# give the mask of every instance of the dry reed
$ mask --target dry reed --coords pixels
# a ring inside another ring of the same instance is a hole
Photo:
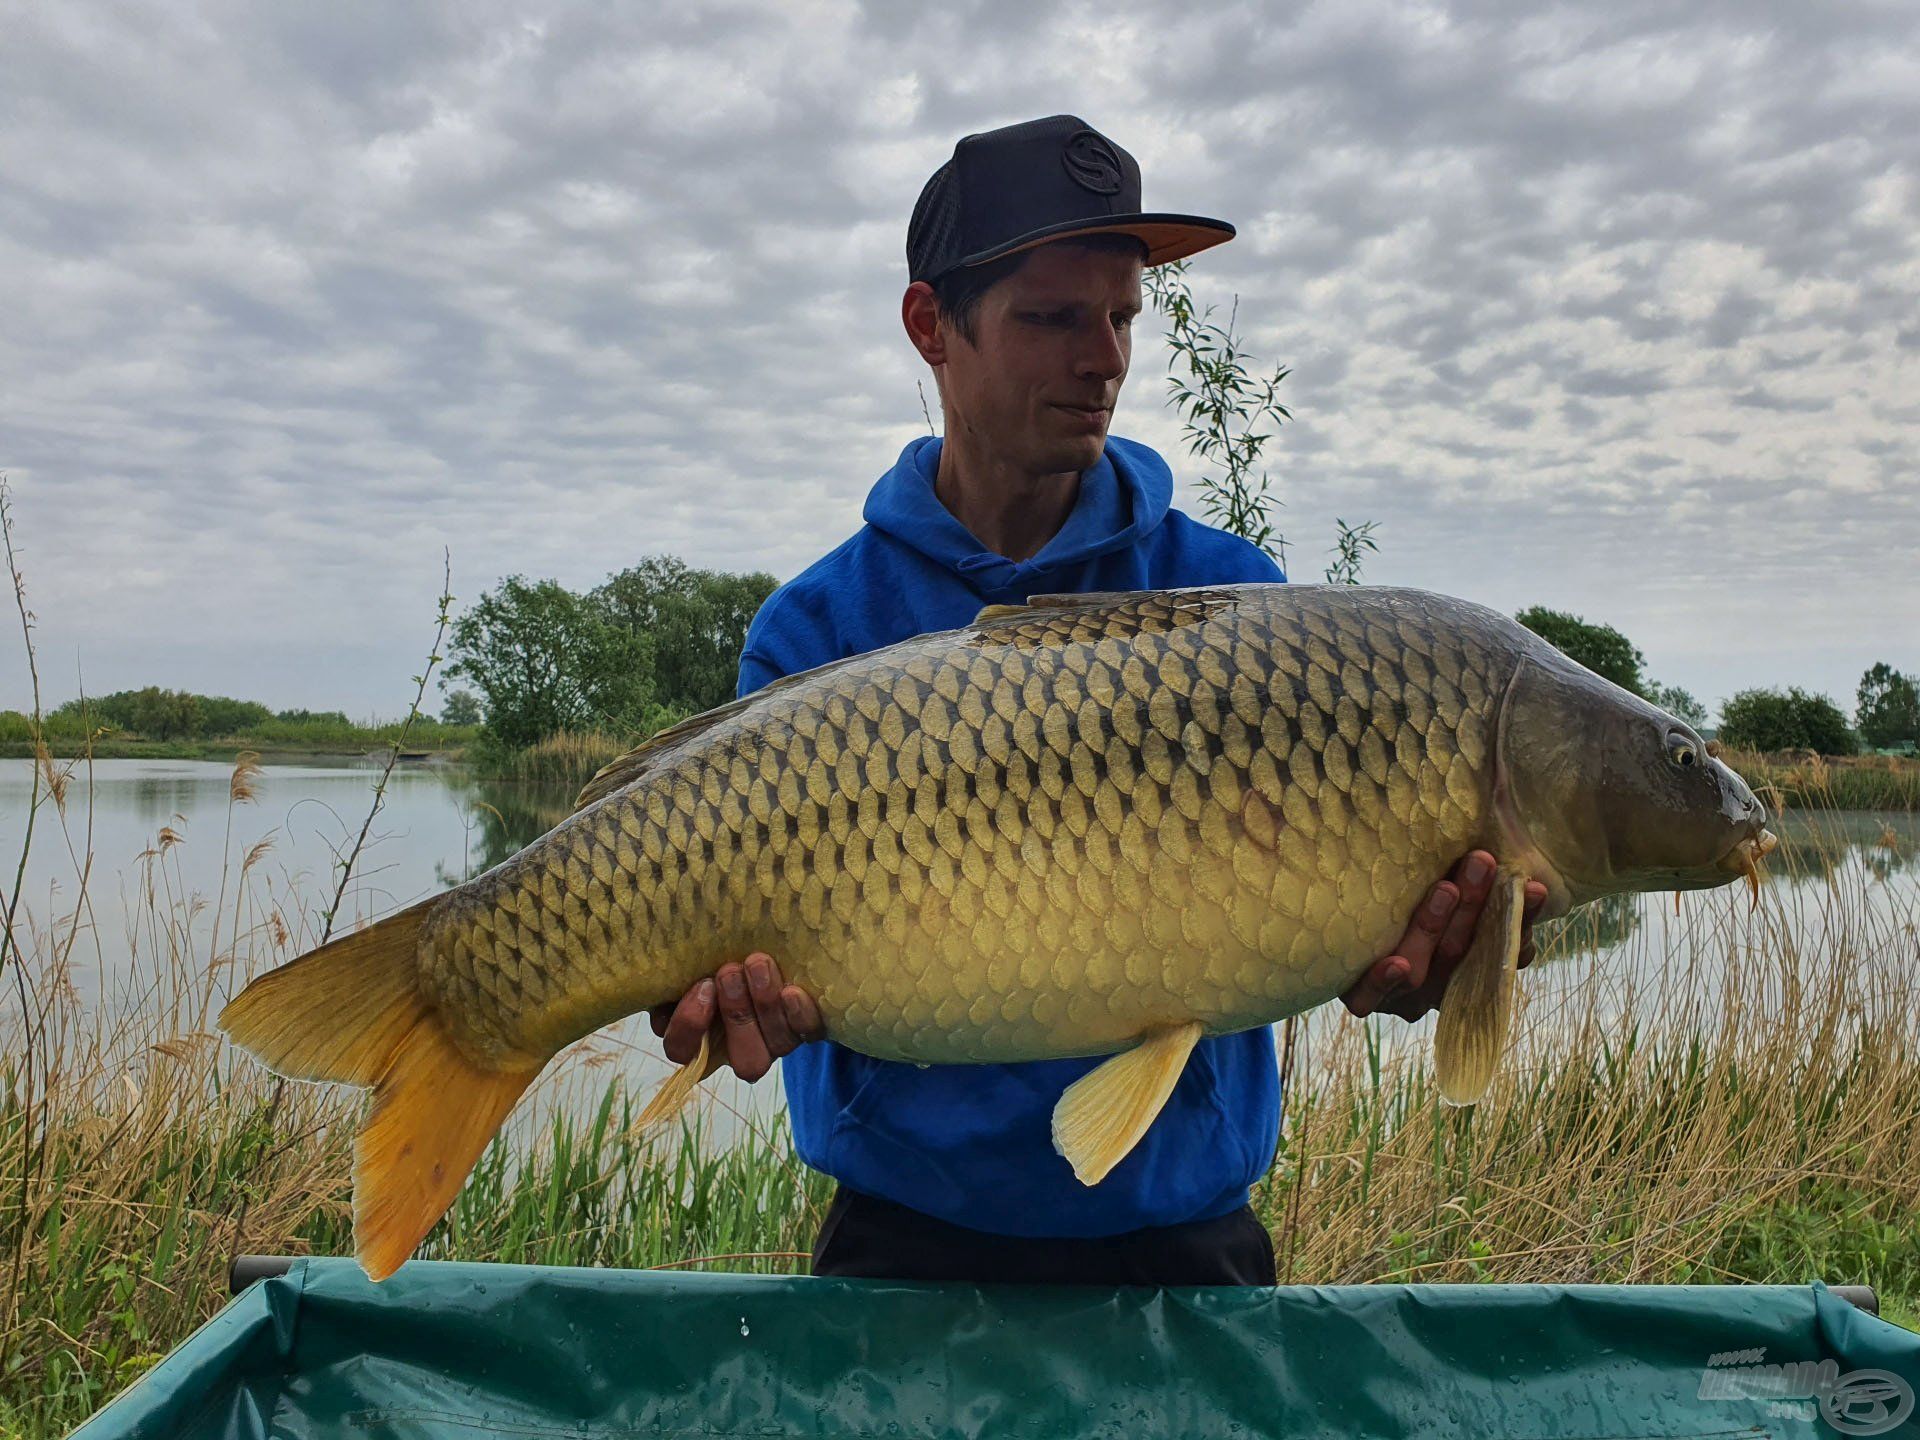
[[[633,747],[637,740],[629,742],[600,731],[581,732],[561,731],[521,750],[485,757],[483,767],[491,778],[559,785],[575,789],[584,786],[600,768]]]
[[[1581,925],[1566,927],[1524,977],[1515,1037],[1492,1093],[1470,1112],[1444,1107],[1431,1084],[1425,1025],[1407,1045],[1394,1030],[1344,1023],[1322,1028],[1293,1096],[1278,1164],[1260,1189],[1291,1279],[1325,1282],[1396,1281],[1715,1282],[1736,1280],[1862,1282],[1880,1286],[1900,1309],[1920,1290],[1920,1051],[1913,1020],[1920,965],[1920,902],[1875,868],[1812,848],[1750,914],[1731,890],[1693,898],[1663,954],[1646,926],[1596,964],[1581,949]]]
[[[1876,754],[1835,758],[1803,751],[1768,754],[1730,752],[1726,757],[1775,813],[1787,809],[1920,810],[1920,757]]]

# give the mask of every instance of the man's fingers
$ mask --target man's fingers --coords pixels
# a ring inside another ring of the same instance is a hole
[[[787,985],[782,992],[782,999],[790,1029],[800,1042],[818,1041],[825,1038],[825,1026],[814,999],[807,991],[796,985]]]
[[[1423,985],[1440,939],[1460,902],[1459,890],[1453,882],[1443,880],[1435,885],[1416,912],[1393,955],[1376,963],[1366,979],[1372,982],[1377,976],[1382,983],[1373,1004]]]
[[[1486,851],[1474,851],[1461,858],[1448,879],[1435,886],[1410,925],[1397,951],[1374,965],[1342,998],[1352,1013],[1361,1016],[1380,1010],[1414,1021],[1439,1004],[1451,976],[1468,949],[1498,874],[1494,857]],[[1539,881],[1528,881],[1525,893],[1522,948],[1518,963],[1522,969],[1534,959],[1531,924],[1547,899],[1547,888]]]
[[[670,1019],[663,1032],[665,1056],[673,1063],[683,1065],[691,1062],[697,1053],[701,1037],[711,1028],[716,1016],[716,988],[713,980],[709,979],[700,982],[687,992],[671,1011]]]
[[[1438,953],[1444,960],[1456,962],[1464,956],[1471,942],[1474,929],[1492,888],[1496,868],[1494,858],[1485,851],[1469,852],[1456,867],[1453,877],[1459,888],[1460,900],[1439,942]]]
[[[1547,888],[1541,881],[1529,880],[1526,886],[1526,895],[1523,913],[1523,943],[1517,967],[1524,969],[1533,961],[1536,952],[1532,937],[1532,926],[1547,898]]]
[[[1362,978],[1341,997],[1351,1012],[1359,1017],[1370,1013],[1390,998],[1422,985],[1435,949],[1459,900],[1458,888],[1449,881],[1441,881],[1427,895],[1393,954],[1378,960]]]
[[[775,1061],[807,1041],[824,1038],[825,1028],[814,1000],[799,986],[785,985],[776,961],[759,951],[742,962],[729,962],[690,989],[677,1004],[652,1007],[648,1014],[656,1033],[662,1035],[667,1059],[684,1066],[697,1054],[702,1035],[713,1033],[710,1061],[731,1065],[739,1077],[751,1083],[766,1075]]]
[[[771,1058],[778,1059],[791,1052],[799,1043],[790,1026],[781,996],[781,977],[776,963],[765,953],[754,953],[745,961],[750,993],[759,1027]]]
[[[1363,1017],[1379,1009],[1388,997],[1399,993],[1404,989],[1410,973],[1407,961],[1396,954],[1377,961],[1341,998],[1351,1014]]]
[[[716,974],[721,1018],[726,1028],[730,1061],[737,1075],[750,1082],[758,1080],[771,1068],[772,1058],[760,1027],[744,966],[738,962],[727,962]]]

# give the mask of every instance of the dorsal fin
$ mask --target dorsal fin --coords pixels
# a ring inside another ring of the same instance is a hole
[[[591,778],[574,802],[577,811],[632,783],[685,741],[738,714],[765,697],[830,671],[861,657],[857,654],[776,679],[752,694],[701,713],[658,732],[605,765]]]
[[[984,607],[976,616],[973,623],[977,625],[1005,619],[1041,610],[1076,607],[1090,607],[1122,602],[1148,592],[1130,591],[1091,591],[1076,593],[1031,595],[1024,604],[997,604]]]

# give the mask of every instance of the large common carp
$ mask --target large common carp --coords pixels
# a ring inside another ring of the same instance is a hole
[[[256,978],[220,1016],[231,1037],[284,1075],[373,1086],[375,1103],[355,1145],[355,1240],[361,1264],[378,1279],[399,1266],[442,1213],[522,1092],[559,1049],[618,1017],[674,999],[722,963],[762,949],[814,997],[832,1039],[877,1057],[923,1063],[997,1062],[1115,1053],[1062,1095],[1054,1143],[1084,1183],[1097,1183],[1147,1131],[1198,1038],[1267,1023],[1337,997],[1395,944],[1415,906],[1467,849],[1488,848],[1504,867],[1436,1022],[1435,1057],[1443,1095],[1472,1104],[1488,1086],[1507,1029],[1527,877],[1546,882],[1549,916],[1607,892],[1710,887],[1748,873],[1773,842],[1760,803],[1689,727],[1572,662],[1510,619],[1455,598],[1386,588],[1247,586],[1044,598],[793,676],[658,735],[595,776],[574,815],[492,871]],[[704,1054],[667,1083],[668,1102],[682,1099],[708,1068]]]

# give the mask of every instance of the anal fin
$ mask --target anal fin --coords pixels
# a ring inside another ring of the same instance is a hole
[[[1130,1050],[1116,1055],[1066,1088],[1052,1114],[1052,1136],[1055,1149],[1069,1161],[1077,1178],[1087,1186],[1097,1185],[1139,1142],[1170,1096],[1204,1027],[1196,1021],[1155,1031]]]
[[[676,1115],[691,1098],[698,1085],[727,1063],[728,1053],[723,1039],[716,1039],[715,1030],[711,1028],[703,1035],[696,1055],[659,1086],[631,1127],[630,1134],[637,1134]]]
[[[1522,937],[1526,875],[1502,869],[1479,918],[1471,948],[1447,983],[1436,1024],[1434,1047],[1437,1081],[1443,1101],[1458,1106],[1477,1104],[1489,1087],[1505,1044],[1510,1021]]]

